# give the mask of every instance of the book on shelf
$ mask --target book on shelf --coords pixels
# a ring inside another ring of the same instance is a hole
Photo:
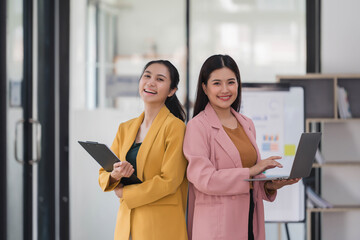
[[[337,86],[338,100],[338,106],[339,114],[340,118],[351,118],[352,116],[349,103],[348,96],[346,89],[343,87]]]
[[[316,193],[315,192],[311,187],[307,186],[306,189],[306,194],[308,198],[314,207],[319,208],[332,208],[333,206],[333,205],[321,197]]]

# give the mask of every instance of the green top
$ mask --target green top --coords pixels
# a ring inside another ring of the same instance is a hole
[[[134,170],[134,175],[137,176],[136,160],[139,149],[141,145],[141,143],[137,143],[135,141],[129,150],[126,156],[126,160],[133,166]]]

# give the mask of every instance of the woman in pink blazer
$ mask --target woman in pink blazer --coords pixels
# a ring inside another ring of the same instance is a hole
[[[296,183],[299,179],[292,180],[272,181],[265,182],[261,181],[251,184],[243,179],[260,177],[264,170],[276,167],[283,167],[275,160],[281,158],[276,156],[261,160],[255,137],[255,130],[253,122],[245,116],[238,113],[241,99],[241,86],[239,70],[235,62],[229,55],[214,55],[207,59],[200,70],[193,118],[187,125],[183,148],[185,156],[189,163],[187,170],[187,175],[189,182],[188,231],[189,240],[204,240],[219,239],[230,240],[265,239],[265,232],[263,200],[272,201],[276,198],[276,190],[286,185]]]

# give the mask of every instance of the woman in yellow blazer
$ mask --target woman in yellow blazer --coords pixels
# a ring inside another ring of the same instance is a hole
[[[114,191],[120,199],[120,206],[118,212],[114,239],[119,240],[178,240],[187,239],[185,214],[187,197],[187,187],[188,183],[185,177],[187,163],[182,151],[185,128],[184,120],[185,114],[175,94],[179,80],[179,75],[177,70],[169,61],[163,60],[148,62],[139,81],[139,92],[145,107],[144,111],[139,117],[120,124],[114,141],[111,148],[122,162],[114,164],[114,170],[110,173],[100,168],[99,175],[99,184],[103,191]],[[134,172],[143,183],[139,184],[123,186],[120,182],[122,177],[129,177]]]

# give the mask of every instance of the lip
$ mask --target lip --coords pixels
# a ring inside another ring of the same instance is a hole
[[[231,99],[232,95],[226,95],[224,96],[217,96],[217,98],[223,101],[227,101]]]
[[[157,92],[153,90],[147,89],[142,90],[144,91],[144,93],[148,94],[153,95],[157,94]]]

